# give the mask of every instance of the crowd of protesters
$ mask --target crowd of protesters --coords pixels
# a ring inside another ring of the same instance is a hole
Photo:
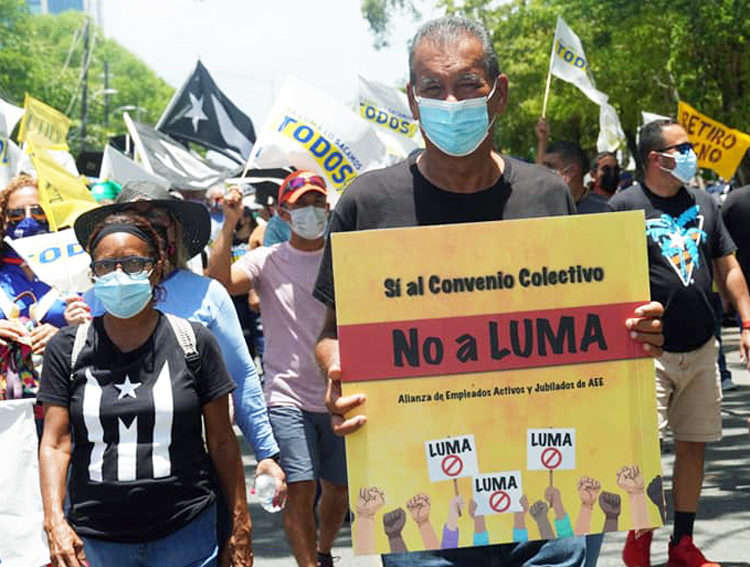
[[[342,397],[329,232],[640,209],[646,211],[647,223],[665,216],[684,219],[694,207],[700,208],[702,235],[687,280],[666,258],[657,240],[648,242],[652,300],[627,322],[634,335],[655,358],[660,432],[670,428],[676,440],[673,537],[669,549],[669,567],[711,566],[691,539],[703,477],[705,443],[721,438],[719,352],[714,343],[718,308],[737,312],[742,359],[750,354],[750,302],[745,282],[750,273],[750,186],[729,191],[721,207],[707,192],[691,187],[697,173],[693,149],[682,126],[670,120],[657,121],[643,128],[638,149],[643,171],[637,184],[622,172],[615,153],[598,153],[591,162],[575,142],[553,141],[546,120],[537,124],[539,166],[501,155],[492,146],[491,126],[502,121],[509,89],[486,30],[475,22],[449,16],[424,25],[411,45],[408,99],[427,146],[400,164],[359,177],[344,193],[330,219],[326,181],[311,170],[294,172],[282,182],[270,219],[237,188],[211,190],[199,200],[146,181],[131,181],[121,188],[111,181],[91,188],[101,205],[79,216],[74,225],[77,240],[90,256],[91,290],[66,296],[39,280],[7,241],[0,252],[0,399],[36,398],[44,520],[52,566],[252,566],[252,525],[246,502],[245,477],[231,419],[235,420],[257,457],[256,475],[270,475],[277,485],[273,503],[284,508],[284,529],[299,567],[330,567],[333,542],[349,509],[343,437],[365,425],[365,417],[345,415],[363,402],[360,396]],[[601,544],[600,536],[384,555],[387,566],[595,565]],[[0,194],[0,215],[6,239],[24,238],[50,230],[35,178],[20,174]],[[623,558],[628,567],[650,566],[651,532],[629,533]]]

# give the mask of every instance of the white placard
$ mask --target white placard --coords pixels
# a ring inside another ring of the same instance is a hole
[[[38,279],[62,292],[83,292],[92,287],[89,272],[90,258],[77,241],[74,230],[70,228],[56,232],[44,233],[20,239],[13,240],[6,237],[6,240],[27,263]]]
[[[545,429],[527,429],[527,470],[568,470],[575,469],[575,428],[547,428]]]
[[[0,446],[2,450],[2,466],[0,466],[0,564],[4,567],[36,567],[47,564],[50,558],[43,527],[43,512],[39,480],[38,447],[37,435],[33,414],[34,399],[0,401]]]
[[[520,501],[523,494],[520,471],[506,471],[479,475],[472,478],[473,497],[478,506],[475,515],[488,515],[523,511]]]
[[[467,435],[434,440],[424,442],[429,474],[431,482],[435,482],[479,475],[478,464],[474,435]]]

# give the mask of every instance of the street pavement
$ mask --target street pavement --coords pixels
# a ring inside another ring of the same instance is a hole
[[[723,441],[708,445],[706,460],[706,473],[700,507],[696,523],[695,540],[709,560],[718,562],[724,567],[750,567],[750,443],[747,420],[750,415],[750,375],[740,363],[738,352],[739,333],[736,328],[724,328],[724,347],[737,389],[725,393],[723,404]],[[285,538],[281,515],[268,513],[263,510],[254,496],[249,495],[250,507],[253,520],[253,536],[256,567],[294,567],[295,562]],[[353,556],[351,549],[351,531],[346,524],[337,538],[333,554],[339,557],[335,567],[378,567],[382,564],[377,556]],[[619,567],[623,565],[620,555],[625,538],[625,532],[607,535],[598,564],[601,567]],[[656,532],[652,546],[652,566],[662,567],[666,564],[668,539],[672,529],[662,528]],[[672,442],[666,441],[662,459],[668,503],[671,499],[670,491],[674,456]],[[252,482],[256,460],[243,439],[243,458],[249,490]]]

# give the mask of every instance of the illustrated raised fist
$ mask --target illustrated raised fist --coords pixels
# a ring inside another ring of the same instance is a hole
[[[607,517],[614,517],[619,516],[621,509],[621,497],[617,494],[605,491],[599,495],[599,503],[602,510]]]
[[[584,476],[579,479],[577,490],[582,504],[590,508],[593,508],[597,501],[597,499],[601,490],[601,484],[596,480],[588,476]]]
[[[543,517],[546,518],[549,510],[548,504],[541,500],[539,500],[530,507],[529,511],[533,518],[538,521],[539,517]]]
[[[519,501],[524,513],[528,513],[529,511],[529,506],[528,499],[526,495],[522,495]]]
[[[357,516],[372,518],[377,511],[384,505],[385,501],[384,492],[376,487],[372,487],[368,488],[360,488],[356,506],[356,512]]]
[[[400,507],[384,514],[383,521],[384,531],[389,538],[395,538],[400,536],[406,522],[406,513],[403,508]]]
[[[657,475],[649,484],[646,490],[647,495],[654,505],[658,508],[663,522],[666,522],[666,508],[663,490],[663,484],[661,475]]]
[[[431,501],[430,496],[424,493],[418,493],[407,501],[406,506],[413,520],[419,525],[429,521],[429,517],[431,509]]]
[[[644,489],[644,480],[639,468],[636,464],[631,466],[625,466],[619,469],[617,473],[617,483],[619,487],[629,494],[636,494],[643,493]]]

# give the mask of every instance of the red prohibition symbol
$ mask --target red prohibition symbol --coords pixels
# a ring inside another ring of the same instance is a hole
[[[496,512],[500,513],[505,512],[509,508],[511,503],[510,496],[505,492],[501,490],[497,490],[491,495],[489,499],[489,506]]]
[[[554,470],[560,466],[562,462],[562,454],[560,450],[554,447],[548,447],[542,452],[541,457],[541,461],[543,466],[550,470]]]
[[[449,455],[444,457],[441,463],[441,468],[444,474],[450,477],[455,477],[459,475],[462,471],[464,466],[461,458],[457,455]]]

